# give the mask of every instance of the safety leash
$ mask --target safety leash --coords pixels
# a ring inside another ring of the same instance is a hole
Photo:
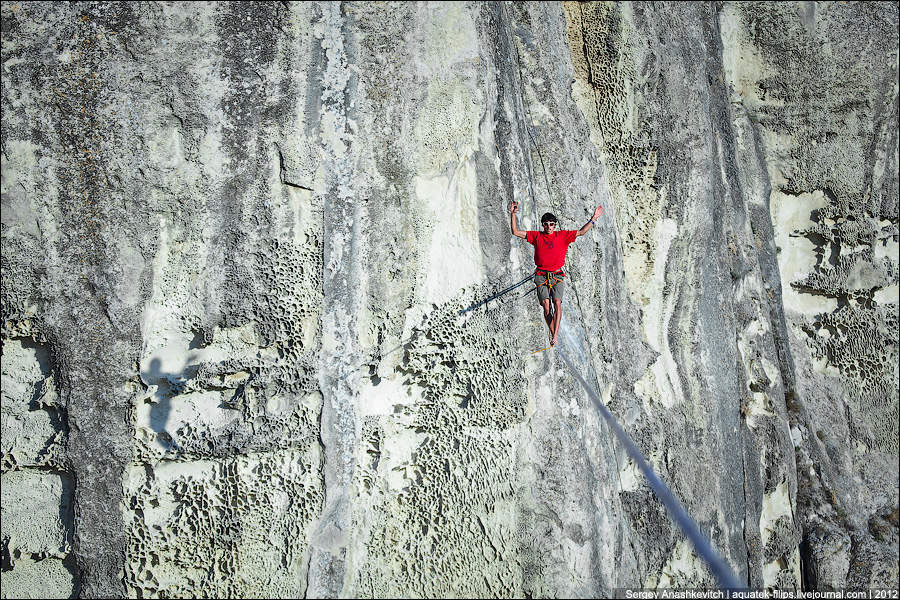
[[[492,300],[496,299],[513,290],[523,285],[533,278],[533,274],[530,274],[519,282],[493,295],[488,298],[460,311],[457,316],[459,316],[468,312]]]
[[[543,273],[545,276],[545,280],[534,289],[536,289],[546,284],[548,288],[548,294],[552,294],[552,290],[555,285],[563,280],[565,273],[561,270],[554,272],[547,271],[538,269],[537,273]]]

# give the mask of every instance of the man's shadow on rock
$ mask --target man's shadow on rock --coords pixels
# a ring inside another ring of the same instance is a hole
[[[172,410],[172,397],[181,391],[183,387],[183,373],[163,372],[160,358],[153,358],[148,369],[141,372],[141,379],[148,388],[156,386],[156,390],[151,397],[157,400],[151,400],[151,406],[149,416],[149,428],[155,432],[158,440],[168,451],[173,450],[179,452],[183,450],[167,430],[167,426]]]

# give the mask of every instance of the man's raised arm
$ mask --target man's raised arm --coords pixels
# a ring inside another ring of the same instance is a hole
[[[603,209],[602,205],[596,207],[592,217],[581,229],[577,231],[576,237],[579,237],[583,235],[588,232],[590,228],[594,225],[596,221],[603,213],[604,209]]]
[[[512,201],[510,208],[510,223],[511,231],[512,235],[521,238],[526,239],[526,232],[518,228],[516,220],[516,213],[518,209],[518,201]]]

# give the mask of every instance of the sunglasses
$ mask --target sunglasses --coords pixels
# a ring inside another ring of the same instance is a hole
[[[542,225],[546,225],[553,226],[557,225],[557,222],[553,221],[545,221],[547,222],[543,222]]]

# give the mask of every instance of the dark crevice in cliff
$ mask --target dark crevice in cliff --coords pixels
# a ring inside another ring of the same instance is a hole
[[[277,141],[274,145],[278,153],[280,172],[280,180],[282,184],[295,188],[312,192],[314,190],[310,187],[297,182],[291,179],[287,168],[285,164],[285,158],[282,150]]]

